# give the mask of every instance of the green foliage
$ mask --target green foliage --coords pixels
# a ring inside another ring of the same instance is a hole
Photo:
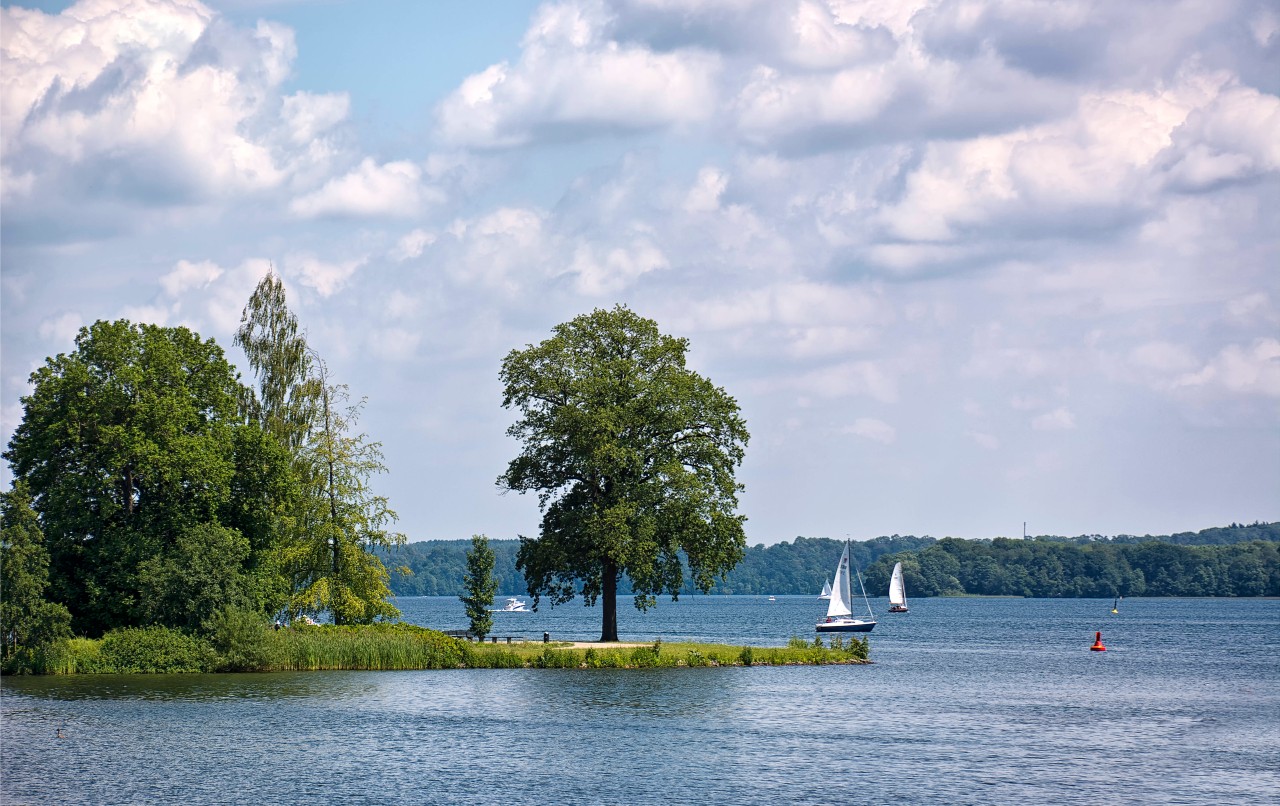
[[[209,644],[195,637],[174,629],[154,626],[143,628],[121,628],[110,631],[101,639],[100,652],[107,666],[117,673],[192,673],[212,671],[217,663],[216,653]]]
[[[464,605],[470,624],[470,632],[481,640],[492,630],[493,618],[489,610],[494,600],[497,584],[492,575],[494,564],[494,553],[490,547],[487,537],[480,534],[472,537],[472,548],[467,554],[467,570],[464,582],[467,595],[460,597]]]
[[[865,579],[869,591],[885,591],[893,564],[901,560],[908,597],[966,594],[1039,597],[1186,596],[1280,596],[1280,543],[1264,540],[1197,546],[1150,540],[1135,542],[1100,539],[1081,542],[1053,538],[970,540],[947,538],[917,553],[884,555],[866,570]]]
[[[68,606],[75,630],[93,635],[114,627],[146,623],[141,608],[141,572],[146,562],[165,555],[185,530],[204,524],[219,524],[228,513],[253,511],[254,506],[241,497],[261,494],[255,489],[234,483],[242,447],[253,443],[238,415],[238,399],[243,389],[219,347],[186,329],[133,324],[125,321],[96,323],[79,331],[75,352],[51,358],[31,375],[32,393],[22,399],[25,413],[4,455],[18,479],[30,488],[50,558],[50,599]],[[273,537],[269,533],[252,535],[259,551],[267,551]]]
[[[260,281],[242,312],[241,322],[233,343],[242,348],[259,383],[257,394],[250,390],[242,397],[242,407],[247,415],[291,455],[296,455],[301,449],[314,423],[318,389],[312,374],[312,359],[297,318],[288,308],[283,281],[272,272]]]
[[[823,649],[807,646],[767,649],[696,643],[653,644],[635,647],[593,647],[582,650],[540,643],[498,644],[468,643],[429,629],[403,624],[293,626],[272,631],[252,613],[228,610],[214,617],[211,644],[167,628],[126,629],[109,632],[103,639],[62,639],[35,656],[32,672],[43,674],[233,671],[384,670],[484,668],[632,669],[776,664],[841,664],[866,662],[866,641],[852,640],[850,649]]]
[[[0,651],[0,669],[6,672],[30,672],[41,663],[40,655],[61,639],[70,637],[70,614],[63,605],[47,601],[45,596],[48,585],[48,554],[44,546],[44,539],[25,484],[19,480],[11,491],[0,494],[0,608],[0,636],[4,637]]]
[[[268,633],[269,641],[274,644],[271,670],[393,670],[458,668],[465,665],[472,652],[464,642],[429,629],[401,623],[379,623],[368,625],[349,625],[295,626]]]
[[[144,561],[138,571],[141,597],[140,610],[144,622],[195,631],[224,606],[241,607],[249,603],[245,588],[244,566],[250,554],[249,541],[237,531],[214,524],[201,524],[184,529],[173,545],[160,554]]]
[[[404,536],[384,528],[397,519],[386,498],[373,493],[368,481],[385,470],[381,445],[355,430],[364,399],[350,405],[348,387],[332,382],[326,363],[307,344],[295,316],[288,308],[283,283],[271,273],[261,281],[244,309],[235,343],[243,348],[259,385],[258,392],[244,397],[244,412],[267,432],[290,459],[297,490],[278,514],[288,533],[275,562],[265,571],[288,579],[289,594],[286,608],[291,615],[329,613],[336,624],[366,624],[399,616],[389,601],[389,575],[381,560],[368,549],[403,544]]]
[[[217,611],[205,624],[210,642],[218,656],[217,671],[259,671],[272,668],[277,659],[278,642],[274,640],[271,627],[260,613],[227,605]]]
[[[515,408],[521,416],[507,431],[523,448],[497,482],[505,489],[538,493],[543,516],[539,539],[522,539],[518,561],[536,605],[542,595],[559,605],[581,594],[589,604],[603,599],[602,640],[617,640],[615,597],[619,574],[629,577],[639,609],[651,606],[657,593],[680,594],[687,570],[695,585],[705,591],[740,559],[744,550],[743,517],[735,513],[740,486],[734,476],[749,438],[735,399],[684,365],[688,341],[660,334],[656,324],[619,305],[611,311],[598,310],[556,327],[552,338],[511,353],[503,360],[504,408]]]

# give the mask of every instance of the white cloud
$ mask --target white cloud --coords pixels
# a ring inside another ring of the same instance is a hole
[[[689,213],[702,213],[717,210],[720,204],[720,198],[729,182],[725,173],[714,167],[704,167],[699,172],[695,183],[689,190],[683,205],[685,211]]]
[[[311,254],[292,254],[285,259],[285,267],[288,274],[296,276],[301,284],[313,289],[322,297],[329,297],[345,286],[354,273],[365,264],[367,258],[360,258],[339,262],[324,261]]]
[[[419,257],[425,249],[436,241],[436,235],[419,228],[411,231],[400,238],[390,255],[395,261],[403,261]]]
[[[1185,375],[1178,380],[1177,385],[1184,387],[1217,387],[1233,394],[1255,394],[1270,397],[1280,397],[1280,340],[1273,338],[1260,338],[1249,347],[1233,344],[1224,348],[1206,365],[1199,371]]]
[[[1043,431],[1070,430],[1076,428],[1075,415],[1064,407],[1060,407],[1035,417],[1030,423],[1034,430]]]
[[[1140,345],[1132,350],[1129,357],[1129,363],[1140,370],[1149,370],[1162,375],[1173,373],[1183,373],[1197,366],[1199,362],[1191,351],[1183,346],[1164,341],[1153,341]]]
[[[637,234],[627,246],[613,246],[606,249],[599,249],[589,244],[582,244],[576,249],[568,271],[576,276],[576,287],[583,296],[598,297],[613,294],[627,287],[645,274],[667,268],[670,262],[646,234]]]
[[[872,418],[859,418],[850,426],[846,426],[841,430],[846,433],[885,444],[892,444],[896,439],[896,428],[878,419]]]
[[[980,431],[968,430],[964,432],[966,436],[972,440],[980,447],[989,451],[994,451],[999,449],[1000,445],[1000,440],[995,436],[989,433]]]
[[[441,192],[423,185],[421,168],[410,161],[396,161],[379,165],[370,158],[365,158],[357,167],[345,175],[331,179],[319,190],[296,199],[289,205],[292,212],[303,217],[342,216],[372,216],[415,217],[421,213],[425,204],[442,201]]]
[[[202,261],[197,263],[181,260],[170,273],[161,277],[160,282],[168,295],[172,297],[177,297],[189,290],[206,288],[223,274],[223,270],[211,261]]]
[[[236,28],[194,0],[134,0],[118,3],[83,1],[56,15],[15,7],[1,9],[5,69],[0,86],[0,125],[6,133],[3,159],[6,175],[22,179],[5,187],[6,198],[15,192],[41,201],[29,216],[69,195],[82,199],[113,198],[154,206],[200,202],[216,197],[269,190],[328,156],[322,134],[346,115],[345,97],[301,93],[285,98],[279,93],[296,53],[292,31],[264,20],[251,29]]]
[[[120,312],[120,316],[134,323],[142,323],[160,326],[169,326],[177,310],[177,305],[158,303],[151,304],[129,305],[123,307]]]
[[[39,326],[38,331],[41,338],[57,346],[57,349],[70,349],[79,330],[85,324],[80,314],[76,312],[65,312],[57,316],[43,320]]]
[[[694,48],[662,53],[609,37],[610,18],[600,3],[558,3],[541,7],[525,36],[521,58],[515,65],[499,63],[467,78],[438,108],[439,131],[448,142],[476,147],[510,147],[541,140],[575,140],[600,132],[645,130],[706,119],[715,108],[714,79],[720,67],[717,56]]]

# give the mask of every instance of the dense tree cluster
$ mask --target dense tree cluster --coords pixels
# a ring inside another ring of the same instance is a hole
[[[1081,544],[1051,539],[942,540],[918,553],[885,555],[865,571],[865,579],[870,591],[886,590],[893,563],[901,560],[907,589],[912,596],[957,595],[1005,595],[1035,597],[1188,596],[1280,596],[1280,534],[1268,529],[1271,539],[1198,545],[1152,540],[1131,543],[1096,540]],[[1222,538],[1219,529],[1210,538]]]
[[[197,633],[227,619],[226,613],[329,615],[335,622],[368,622],[397,613],[388,602],[387,571],[367,547],[391,545],[401,539],[383,528],[395,516],[369,488],[368,478],[382,470],[378,445],[351,431],[359,406],[345,406],[345,387],[331,383],[319,359],[298,336],[278,279],[268,275],[246,309],[243,346],[263,384],[258,392],[245,387],[217,344],[185,328],[101,321],[80,330],[74,351],[51,358],[31,375],[31,393],[22,399],[24,414],[4,454],[16,481],[4,499],[4,597],[3,632],[5,657],[68,631],[95,637],[113,629],[158,625]]]

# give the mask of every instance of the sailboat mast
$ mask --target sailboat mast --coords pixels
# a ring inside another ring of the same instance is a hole
[[[865,592],[865,587],[860,575],[860,571],[856,571],[858,578],[861,591],[864,599],[864,603],[867,609],[868,615],[874,618],[874,615],[870,607],[868,599]]]

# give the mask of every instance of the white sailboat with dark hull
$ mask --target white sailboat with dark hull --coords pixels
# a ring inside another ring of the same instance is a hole
[[[816,624],[816,632],[870,632],[876,624],[863,587],[860,574],[857,574],[860,587],[867,609],[867,618],[855,618],[852,613],[850,560],[848,543],[845,544],[836,573],[825,619]]]
[[[897,562],[892,571],[889,589],[889,604],[888,613],[904,613],[908,612],[906,601],[901,562]]]

